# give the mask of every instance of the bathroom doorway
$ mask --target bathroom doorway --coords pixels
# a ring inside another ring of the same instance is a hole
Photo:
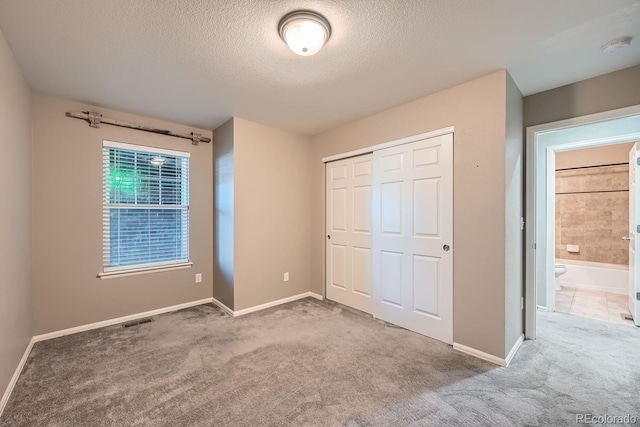
[[[556,292],[548,292],[549,288],[554,289],[555,278],[556,240],[555,206],[556,202],[556,154],[573,150],[602,147],[640,140],[640,105],[617,110],[527,128],[526,239],[525,329],[526,339],[534,339],[536,335],[536,311],[539,307],[555,312],[556,302]],[[577,249],[564,247],[568,257],[569,250]]]
[[[612,323],[634,326],[629,305],[629,157],[630,150],[635,150],[633,142],[624,143],[555,152],[555,278],[545,292],[555,292],[555,306],[545,308],[573,315],[592,318]]]

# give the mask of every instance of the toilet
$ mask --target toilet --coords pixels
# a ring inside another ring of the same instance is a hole
[[[561,291],[561,287],[560,284],[559,277],[567,272],[567,267],[563,264],[555,264],[555,291]]]

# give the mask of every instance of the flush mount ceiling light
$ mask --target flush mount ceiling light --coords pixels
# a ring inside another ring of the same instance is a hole
[[[300,10],[289,13],[282,18],[278,26],[280,36],[294,53],[303,56],[309,56],[318,52],[329,38],[331,33],[330,23],[321,15],[311,11]]]
[[[629,47],[631,43],[631,37],[623,37],[611,41],[601,46],[601,51],[606,54],[609,54]]]

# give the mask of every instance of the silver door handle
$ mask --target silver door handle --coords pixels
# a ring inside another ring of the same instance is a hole
[[[624,241],[629,241],[631,238],[627,236],[624,236],[620,239]]]

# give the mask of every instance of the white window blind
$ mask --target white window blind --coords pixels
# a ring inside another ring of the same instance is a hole
[[[189,261],[189,153],[166,150],[108,141],[103,141],[103,272],[122,271],[153,267],[161,267],[185,263]]]

